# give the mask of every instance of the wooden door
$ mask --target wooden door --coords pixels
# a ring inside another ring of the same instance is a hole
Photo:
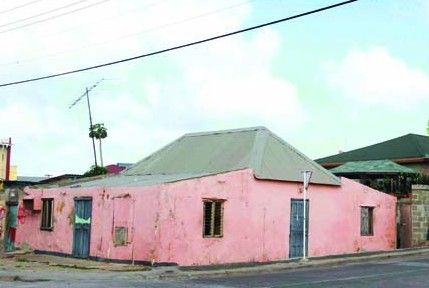
[[[74,223],[73,244],[73,249],[72,256],[80,258],[88,258],[90,250],[91,226],[92,204],[92,198],[75,198],[75,219]]]

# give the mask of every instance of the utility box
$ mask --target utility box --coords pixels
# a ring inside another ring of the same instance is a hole
[[[17,205],[19,200],[19,195],[18,190],[14,189],[7,189],[5,190],[6,194],[6,200],[8,205]]]

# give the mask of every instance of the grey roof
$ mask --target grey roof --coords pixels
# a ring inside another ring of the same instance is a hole
[[[48,177],[31,176],[17,176],[17,181],[28,182],[36,183],[43,180],[50,178]]]
[[[319,184],[340,185],[340,179],[313,161],[264,127],[256,127],[240,129],[186,134],[173,142],[135,164],[117,176],[113,176],[81,184],[82,187],[95,186],[137,186],[171,182],[249,168],[254,171],[254,176],[259,179],[303,182],[301,171],[306,170],[313,171],[311,182]]]
[[[131,167],[131,166],[135,164],[133,163],[117,163],[117,166],[127,168]]]

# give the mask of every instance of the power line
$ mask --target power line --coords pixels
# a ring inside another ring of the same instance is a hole
[[[2,14],[16,10],[20,8],[22,8],[33,4],[44,0],[35,0],[27,3],[21,4],[23,5],[15,6],[15,7],[0,11],[0,14]]]
[[[210,16],[223,11],[239,7],[255,0],[249,0],[242,2],[238,3],[225,7],[221,8],[180,20],[167,23],[153,27],[133,33],[128,34],[112,39],[100,42],[90,44],[78,47],[71,49],[60,51],[60,52],[36,56],[29,58],[16,61],[12,61],[7,63],[0,63],[0,65],[9,64],[30,62],[41,59],[50,58],[69,53],[74,53],[81,50],[105,45],[109,43],[114,42],[128,38],[133,37],[146,33],[160,30],[172,26],[184,23],[205,17]]]
[[[30,82],[46,79],[67,75],[86,71],[100,68],[108,66],[114,65],[126,62],[160,54],[208,42],[224,38],[235,35],[254,30],[291,20],[328,10],[341,6],[353,3],[360,0],[349,0],[320,8],[284,18],[250,27],[219,35],[188,43],[152,52],[132,57],[110,62],[69,71],[53,74],[45,76],[12,82],[0,84],[0,87],[8,86]]]
[[[49,10],[32,16],[20,19],[4,24],[0,25],[0,29],[2,27],[8,26],[21,22],[35,18],[48,14],[76,5],[80,4],[80,3],[88,1],[89,0],[82,0],[68,4],[64,6],[58,7],[54,9]]]
[[[33,39],[38,41],[42,38],[43,39],[60,34],[64,34],[64,33],[76,30],[80,27],[99,22],[104,22],[108,20],[113,18],[113,19],[118,17],[118,15],[114,15],[116,16],[112,16],[101,18],[97,17],[97,20],[92,18],[90,19],[94,21],[92,21],[82,24],[81,22],[80,24],[50,33],[39,35],[33,35],[27,36],[26,34],[25,41],[20,41],[21,43],[19,44],[26,43],[27,46],[28,41]],[[131,10],[126,10],[127,14],[134,13],[136,13],[143,9],[150,8],[162,4],[160,1],[156,0],[151,3],[150,3],[139,8],[135,8],[135,7]],[[173,1],[171,0],[164,0],[163,4],[167,1]],[[119,16],[124,16],[123,13],[120,13]]]
[[[0,31],[0,34],[16,30],[30,26],[32,26],[32,25],[44,22],[61,17],[61,16],[65,16],[79,11],[90,8],[97,5],[102,4],[111,0],[104,0],[95,3],[72,10],[55,15],[52,16],[47,18],[35,21],[19,26],[4,30]]]

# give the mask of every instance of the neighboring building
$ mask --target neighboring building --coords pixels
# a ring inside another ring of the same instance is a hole
[[[381,160],[390,160],[396,163],[413,169],[418,173],[429,174],[429,137],[415,134],[408,134],[403,136],[372,145],[326,157],[315,160],[317,162],[325,168],[334,168],[347,162],[354,161]]]
[[[126,169],[130,168],[133,164],[131,163],[119,163],[115,164],[111,164],[104,167],[107,169],[107,174],[118,174]]]
[[[429,185],[412,185],[412,197],[399,199],[398,204],[398,247],[403,248],[424,246],[426,248],[429,244]]]
[[[392,249],[396,247],[395,197],[380,192],[351,180],[336,177],[265,128],[258,127],[243,129],[187,134],[142,160],[118,175],[56,188],[40,187],[36,189],[29,187],[21,204],[24,208],[26,217],[17,228],[17,244],[26,243],[39,252],[69,255],[76,257],[154,263],[175,263],[181,265],[202,265],[244,262],[262,262],[301,257],[303,253],[303,214],[302,171],[309,170],[313,173],[308,189],[306,234],[307,252],[310,257],[339,254]]]
[[[16,180],[17,175],[17,168],[16,166],[12,166],[10,162],[11,158],[11,147],[12,145],[10,137],[8,140],[0,140],[0,190],[1,188],[1,182],[6,181],[12,180]]]
[[[59,185],[82,178],[83,176],[79,174],[62,174],[57,176],[51,177],[46,177],[34,184],[39,185],[43,185],[48,184],[55,185]]]
[[[336,175],[346,177],[373,188],[399,197],[409,197],[413,180],[413,176],[418,173],[412,169],[395,163],[395,162],[388,160],[371,160],[367,161],[358,161],[346,162],[346,163],[329,170]]]
[[[422,210],[413,197],[416,192],[411,189],[413,184],[429,184],[429,137],[421,135],[409,134],[403,136],[365,147],[318,159],[315,161],[339,176],[344,176],[369,186],[400,198],[397,209],[398,237],[398,248],[405,248],[423,245],[421,231],[414,233],[413,231],[417,229],[414,225],[426,225],[419,228],[426,231],[429,240],[429,228],[425,222],[420,221],[416,222],[417,216]],[[427,189],[426,191],[420,193],[427,193]]]
[[[14,241],[16,224],[15,209],[17,204],[16,202],[18,194],[16,191],[8,192],[10,191],[5,189],[9,187],[8,183],[12,182],[12,180],[16,180],[16,166],[11,166],[10,159],[11,161],[11,147],[12,145],[10,137],[8,140],[0,140],[0,251],[3,251],[5,246],[7,250],[14,248],[8,244],[10,243],[9,239]]]

